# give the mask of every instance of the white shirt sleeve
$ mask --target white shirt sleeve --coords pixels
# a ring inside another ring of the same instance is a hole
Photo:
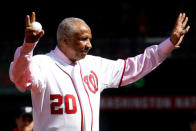
[[[134,82],[149,73],[161,64],[166,58],[170,52],[176,48],[171,42],[169,38],[167,39],[159,44],[160,45],[153,45],[149,47],[146,48],[143,54],[140,54],[134,57],[130,57],[123,61],[124,60],[111,61],[113,60],[103,59],[101,61],[101,74],[104,88],[114,87],[115,88],[120,86],[124,86],[133,82]]]
[[[30,89],[34,91],[37,91],[38,88],[42,86],[43,82],[43,79],[41,75],[39,67],[36,63],[36,60],[34,63],[33,58],[33,50],[36,45],[36,43],[25,43],[20,47],[18,47],[15,53],[13,62],[11,62],[9,71],[9,75],[11,80],[19,91],[23,92],[28,89]]]
[[[123,76],[123,72],[125,68],[125,61],[120,59],[115,61],[114,60],[110,60],[102,58],[101,63],[101,68],[100,66],[101,71],[100,73],[102,81],[102,88],[104,88],[100,90],[102,90],[106,88],[117,88],[119,87]]]
[[[149,47],[146,48],[143,54],[138,55],[134,57],[130,57],[126,59],[126,66],[122,81],[121,86],[125,86],[126,85],[134,82],[146,75],[157,67],[165,60],[168,55],[173,49],[177,48],[179,47],[175,47],[171,42],[169,38],[167,39],[159,44],[160,45],[153,45]]]

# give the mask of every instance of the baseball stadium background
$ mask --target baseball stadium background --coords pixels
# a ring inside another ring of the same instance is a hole
[[[172,130],[189,131],[189,122],[194,119],[192,113],[196,111],[196,21],[196,13],[195,8],[192,3],[178,2],[174,4],[162,1],[158,1],[151,4],[137,4],[133,2],[107,2],[95,1],[86,3],[50,2],[41,4],[37,7],[30,4],[24,4],[24,6],[16,6],[15,3],[9,3],[5,5],[1,5],[0,12],[1,21],[0,34],[0,120],[1,130],[6,131],[12,130],[15,125],[15,116],[16,110],[19,106],[28,105],[32,105],[30,92],[22,93],[18,92],[10,81],[8,72],[10,63],[13,59],[15,49],[23,43],[24,38],[25,16],[35,10],[37,16],[37,20],[42,24],[45,34],[35,49],[34,54],[45,53],[54,48],[56,44],[56,30],[60,21],[66,17],[78,17],[83,19],[88,23],[92,30],[93,37],[92,42],[93,48],[89,53],[111,59],[124,58],[142,53],[145,48],[153,44],[157,44],[169,37],[177,17],[180,12],[185,12],[189,18],[188,24],[192,27],[182,43],[180,48],[172,52],[168,57],[157,69],[138,81],[125,87],[117,89],[108,89],[103,91],[101,100],[100,121],[100,131],[117,131],[125,130],[138,131],[142,130],[159,131]]]

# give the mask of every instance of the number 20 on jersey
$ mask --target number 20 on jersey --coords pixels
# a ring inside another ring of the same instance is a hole
[[[70,94],[65,95],[64,97],[60,94],[51,94],[50,96],[50,100],[53,101],[50,106],[51,112],[51,114],[62,114],[64,113],[69,114],[73,114],[77,112],[77,109],[76,100],[74,96]],[[64,108],[60,106],[63,104],[64,101],[64,106],[65,104]]]

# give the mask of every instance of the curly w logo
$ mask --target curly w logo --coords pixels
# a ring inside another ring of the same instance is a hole
[[[97,76],[94,71],[90,71],[90,75],[88,76],[89,75],[84,76],[84,83],[88,86],[89,90],[95,94],[98,90],[98,80]]]

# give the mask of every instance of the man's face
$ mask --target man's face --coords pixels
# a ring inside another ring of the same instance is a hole
[[[16,119],[16,122],[18,129],[25,131],[32,131],[33,129],[33,120],[31,115],[24,115]]]
[[[76,27],[73,33],[72,37],[66,37],[66,42],[63,44],[67,45],[62,48],[64,49],[61,49],[70,60],[74,61],[74,62],[79,60],[83,58],[87,55],[88,52],[92,47],[90,40],[92,37],[91,31],[89,27],[89,26],[82,22],[78,21],[79,22],[75,22]]]

